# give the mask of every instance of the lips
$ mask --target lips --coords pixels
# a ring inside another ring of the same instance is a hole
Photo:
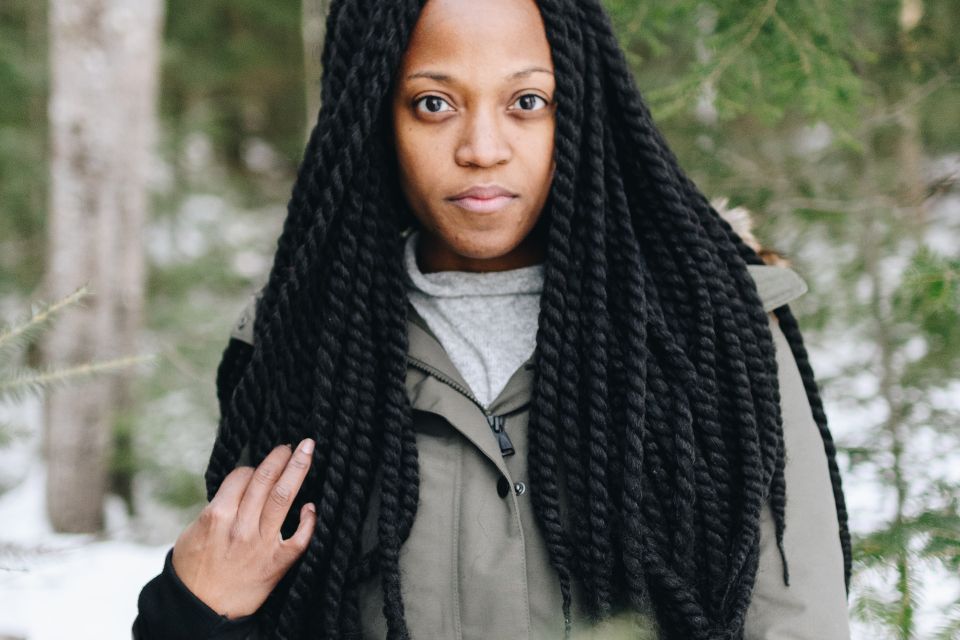
[[[477,184],[464,191],[462,191],[456,195],[451,197],[450,200],[458,200],[461,198],[477,198],[481,200],[487,200],[501,196],[515,196],[516,194],[496,184],[485,185]]]
[[[447,199],[454,204],[470,211],[483,213],[496,211],[504,207],[516,199],[517,195],[503,187],[499,185],[474,185],[468,189]]]

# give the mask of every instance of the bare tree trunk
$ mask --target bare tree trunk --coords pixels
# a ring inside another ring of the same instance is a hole
[[[46,285],[48,298],[57,298],[87,282],[93,294],[87,307],[65,314],[49,334],[43,350],[48,365],[58,367],[134,353],[142,319],[144,280],[142,234],[148,202],[147,179],[156,126],[156,101],[163,14],[163,0],[57,0],[49,4],[51,84],[49,111],[51,143],[51,184],[48,226],[48,267]],[[103,527],[102,506],[106,488],[114,411],[130,397],[129,375],[97,378],[51,391],[46,399],[45,450],[48,464],[47,507],[51,522],[57,531],[94,532]]]
[[[326,17],[329,10],[330,0],[302,0],[302,31],[304,59],[306,114],[306,137],[308,138],[316,120],[321,101],[320,80],[322,74],[321,59],[322,48],[325,36]]]
[[[904,108],[899,117],[900,133],[897,143],[897,152],[899,163],[900,199],[911,214],[915,225],[911,228],[917,238],[922,237],[926,220],[926,186],[922,171],[923,149],[917,105],[909,105]],[[925,9],[923,0],[901,0],[901,9],[899,17],[900,35],[899,44],[903,56],[910,68],[918,65],[911,34],[924,15]]]

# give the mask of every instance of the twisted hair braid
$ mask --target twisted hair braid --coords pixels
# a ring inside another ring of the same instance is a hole
[[[665,639],[740,639],[758,565],[761,510],[770,503],[786,583],[789,579],[783,539],[785,499],[783,430],[773,335],[747,265],[762,262],[713,208],[682,169],[657,128],[637,88],[599,0],[538,0],[557,74],[556,171],[542,218],[546,249],[528,437],[530,488],[536,519],[560,585],[565,629],[571,631],[575,588],[579,585],[585,616],[596,622],[623,610],[653,609]],[[205,476],[211,499],[246,445],[256,464],[278,443],[316,438],[313,463],[293,506],[315,501],[318,520],[307,550],[272,593],[259,617],[263,638],[353,638],[360,633],[359,583],[378,574],[389,639],[408,638],[398,557],[418,511],[419,473],[412,413],[405,385],[407,343],[402,231],[413,221],[401,192],[391,150],[388,108],[394,75],[424,0],[334,0],[328,17],[321,83],[324,101],[298,171],[270,276],[257,305],[253,348],[231,340],[217,371],[220,425]],[[837,508],[847,581],[850,573],[850,543],[836,453],[800,333],[787,306],[775,311],[799,367],[827,455]],[[380,498],[375,549],[362,550],[359,533],[373,496]],[[284,535],[295,531],[298,508],[291,508]]]

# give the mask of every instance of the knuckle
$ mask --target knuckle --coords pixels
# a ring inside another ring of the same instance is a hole
[[[252,538],[252,533],[246,528],[241,526],[239,522],[235,522],[230,529],[229,538],[232,542],[243,543],[249,542]]]
[[[263,465],[257,469],[254,475],[254,479],[261,484],[268,485],[276,481],[278,476],[278,472],[276,468],[270,465]]]
[[[229,517],[227,510],[219,506],[212,503],[202,509],[199,515],[198,522],[203,525],[209,527],[228,521]]]
[[[206,508],[202,509],[197,518],[197,522],[201,527],[206,527],[212,524],[214,520],[213,512],[208,508],[204,507]]]
[[[294,468],[300,470],[306,470],[309,466],[309,459],[306,455],[297,455],[293,456],[289,464]]]
[[[270,498],[275,504],[282,505],[286,505],[290,500],[292,492],[288,486],[281,484],[277,484],[270,493]]]

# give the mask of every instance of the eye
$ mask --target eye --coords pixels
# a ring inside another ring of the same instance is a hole
[[[450,106],[443,98],[435,95],[428,95],[417,99],[414,103],[415,107],[422,111],[419,107],[420,104],[425,104],[427,113],[440,113],[446,111],[452,111],[452,108],[447,109],[443,109],[443,105]]]
[[[513,103],[515,105],[520,105],[520,111],[533,111],[546,106],[548,102],[543,97],[536,94],[524,94]],[[538,108],[538,101],[542,104]]]

